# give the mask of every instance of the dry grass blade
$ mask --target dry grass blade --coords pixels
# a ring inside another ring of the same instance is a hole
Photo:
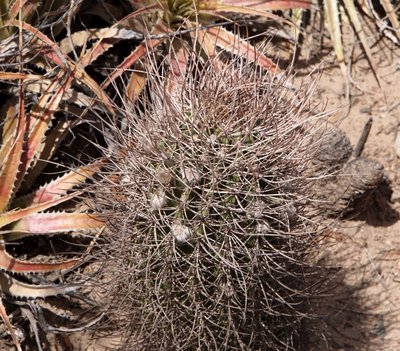
[[[340,23],[338,5],[338,0],[324,0],[325,12],[327,18],[329,29],[330,34],[336,56],[344,77],[348,77],[347,70],[345,60],[343,47],[340,28]]]
[[[32,80],[37,81],[45,78],[41,77],[43,76],[38,75],[22,73],[23,72],[0,72],[0,79],[3,80],[22,80],[27,81]]]
[[[335,53],[344,77],[348,80],[350,79],[350,74],[347,70],[344,53],[341,30],[341,22],[339,12],[339,7],[340,3],[336,0],[326,0],[324,3],[324,14],[326,17],[328,23],[328,27]],[[365,31],[362,25],[359,17],[359,13],[353,0],[343,0],[343,4],[351,25],[356,33],[357,36],[361,43],[362,48],[364,52],[378,84],[382,89],[382,83],[377,71],[377,67],[372,55],[371,50],[366,38]]]
[[[396,34],[398,40],[400,41],[400,25],[399,21],[398,16],[394,7],[390,0],[381,0],[380,2],[382,5],[386,13],[387,17],[388,17],[393,28],[393,30]]]
[[[364,50],[375,77],[380,87],[382,88],[382,83],[380,78],[377,72],[377,68],[372,56],[372,54],[363,29],[357,13],[357,9],[356,8],[353,0],[343,0],[346,9],[349,15],[351,22],[360,41]],[[330,1],[337,1],[335,0],[327,0]]]

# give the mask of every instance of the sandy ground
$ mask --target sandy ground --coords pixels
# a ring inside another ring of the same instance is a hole
[[[325,344],[320,342],[313,349],[321,351],[332,350],[344,351],[367,350],[375,351],[380,350],[391,351],[400,350],[400,223],[399,219],[400,203],[400,50],[394,46],[383,43],[374,48],[374,59],[377,63],[379,75],[383,81],[382,91],[378,86],[373,74],[364,58],[353,65],[352,70],[357,86],[353,87],[349,98],[345,97],[346,84],[339,68],[328,68],[323,70],[317,92],[322,102],[326,103],[328,109],[338,109],[333,118],[347,134],[354,146],[357,142],[363,128],[369,117],[373,117],[373,125],[363,155],[378,160],[384,165],[390,179],[393,192],[391,202],[384,208],[370,208],[369,214],[363,221],[349,220],[338,223],[332,234],[321,246],[321,256],[325,264],[341,267],[341,278],[336,287],[327,292],[326,298],[318,304],[325,313],[328,330],[332,335]],[[322,67],[329,67],[332,58],[328,57]]]

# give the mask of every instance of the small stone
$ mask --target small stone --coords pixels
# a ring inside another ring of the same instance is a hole
[[[364,107],[360,108],[359,112],[362,113],[366,114],[370,114],[372,111],[370,107]]]

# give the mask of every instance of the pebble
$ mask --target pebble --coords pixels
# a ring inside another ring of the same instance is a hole
[[[360,108],[359,112],[362,113],[367,114],[371,114],[372,111],[370,107],[364,107]]]

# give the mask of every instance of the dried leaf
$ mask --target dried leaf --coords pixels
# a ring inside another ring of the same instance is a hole
[[[280,72],[278,68],[270,59],[260,52],[253,46],[249,43],[241,38],[237,35],[231,33],[223,28],[210,28],[206,30],[209,35],[214,39],[216,45],[220,47],[224,50],[228,51],[236,55],[239,55],[250,61],[254,62],[271,73],[276,74]]]
[[[22,283],[3,272],[0,271],[0,285],[1,291],[7,295],[19,298],[24,298],[28,299],[33,298],[43,298],[51,296],[55,296],[72,292],[76,291],[80,286],[78,285],[37,285]]]
[[[398,40],[400,40],[400,24],[398,18],[398,14],[390,0],[380,0],[380,2],[385,11],[387,16],[389,19],[394,31],[396,34]]]
[[[337,0],[326,0],[324,3],[330,35],[336,55],[336,56],[344,77],[347,77],[347,73],[342,42],[340,28],[340,22],[339,15],[338,4]]]
[[[75,213],[57,212],[55,213],[41,213],[28,216],[23,218],[11,226],[7,231],[11,232],[11,234],[3,234],[6,241],[18,240],[19,239],[31,235],[45,235],[73,231],[83,231],[100,229],[105,226],[105,221],[99,216],[94,214],[80,213]]]
[[[114,43],[118,40],[137,39],[143,39],[143,35],[133,30],[126,28],[119,28],[114,26],[109,28],[93,29],[85,29],[85,30],[73,33],[70,37],[64,38],[59,44],[62,51],[68,54],[76,47],[81,47],[86,45],[88,41],[99,40],[113,39]],[[85,66],[85,64],[81,61],[79,62]]]
[[[19,342],[17,337],[14,331],[11,323],[9,319],[3,303],[1,297],[0,300],[0,314],[12,338],[13,342],[17,349],[17,351],[22,351],[22,349]]]
[[[73,259],[65,261],[58,263],[35,263],[24,261],[14,258],[7,253],[5,249],[4,241],[0,241],[0,269],[8,272],[17,273],[51,272],[51,271],[68,269],[74,266],[81,261],[78,259]]]
[[[375,77],[380,87],[383,87],[379,76],[377,72],[377,68],[373,59],[371,50],[369,46],[363,29],[361,23],[357,14],[357,10],[354,4],[353,0],[343,0],[346,9],[349,15],[351,22],[354,27],[356,33],[361,42],[363,48],[371,67]],[[330,0],[327,2],[335,1],[337,0]]]
[[[50,208],[58,205],[62,203],[70,200],[76,197],[82,193],[80,192],[74,192],[74,193],[60,197],[60,198],[53,200],[37,204],[31,206],[23,209],[10,211],[0,214],[0,229],[7,225],[23,218],[30,215],[44,211]]]
[[[15,131],[15,139],[8,143],[2,145],[2,149],[5,148],[10,149],[6,155],[4,151],[0,150],[0,154],[5,154],[5,156],[1,167],[0,180],[0,212],[3,212],[8,206],[14,192],[17,188],[16,186],[18,178],[17,176],[20,171],[19,168],[23,151],[24,139],[26,126],[25,105],[25,99],[22,84],[20,90],[18,125]]]

